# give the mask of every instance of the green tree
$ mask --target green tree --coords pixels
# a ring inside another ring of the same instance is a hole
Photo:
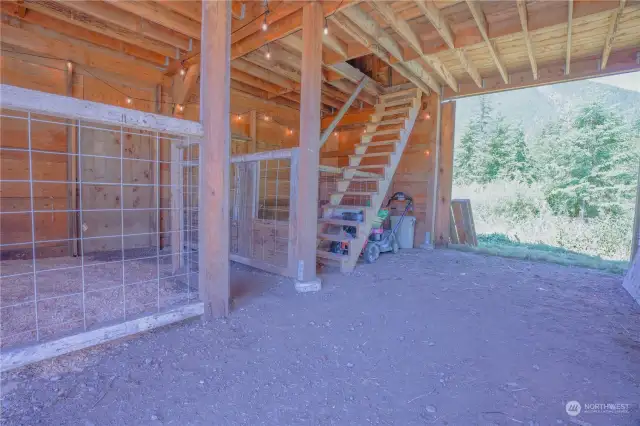
[[[601,104],[595,103],[581,109],[573,120],[567,126],[552,126],[546,136],[551,138],[546,155],[541,157],[550,164],[542,167],[548,173],[547,180],[548,184],[546,194],[548,203],[555,213],[586,218],[607,214],[619,215],[633,198],[638,160],[638,152],[637,141],[633,127],[623,121],[619,115],[606,109]]]
[[[481,178],[481,183],[486,183],[494,181],[508,173],[511,165],[509,142],[510,136],[510,128],[506,123],[503,116],[499,115],[494,120],[491,133],[488,136],[488,141],[485,161]]]
[[[484,162],[483,154],[490,133],[490,129],[492,122],[493,108],[488,98],[481,95],[479,108],[477,112],[472,118],[466,128],[458,146],[455,151],[454,174],[455,182],[464,183],[476,182],[481,180],[481,169]]]

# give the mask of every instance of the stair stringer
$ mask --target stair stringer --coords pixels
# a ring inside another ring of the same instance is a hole
[[[364,221],[358,229],[357,237],[350,242],[348,258],[342,261],[341,268],[341,272],[350,272],[354,269],[361,252],[368,240],[368,236],[371,231],[374,220],[384,200],[411,133],[416,120],[421,108],[421,98],[422,92],[418,90],[416,96],[412,102],[412,107],[409,113],[409,117],[405,121],[405,126],[400,133],[400,141],[396,143],[394,152],[390,156],[389,164],[384,169],[384,180],[379,181],[377,193],[371,197],[370,206],[364,209]],[[350,184],[349,180],[353,177],[353,175],[347,176],[348,170],[345,170],[344,178],[345,182],[340,182],[338,185],[338,191],[345,192]],[[380,119],[378,110],[372,117],[372,121]],[[335,201],[332,197],[332,204],[339,204],[341,197]]]

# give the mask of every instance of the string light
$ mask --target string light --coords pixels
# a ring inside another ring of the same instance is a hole
[[[429,112],[427,112],[424,114],[424,118],[428,120],[432,117],[431,116]]]
[[[268,3],[269,2],[265,1],[265,6],[264,19],[261,27],[262,29],[262,31],[267,31],[268,28],[267,17],[270,11],[269,10]]]
[[[324,35],[328,35],[329,34],[329,30],[327,20],[325,17],[324,29],[323,30]]]
[[[268,43],[267,45],[267,50],[265,54],[265,58],[267,59],[271,59],[270,47]]]
[[[293,130],[289,128],[287,130],[287,135],[291,135],[293,134]]]
[[[239,113],[237,116],[236,114],[236,119],[237,121],[241,121],[242,119],[242,117]]]
[[[179,73],[180,73],[181,76],[184,76],[186,72],[184,68],[181,68]]]
[[[131,103],[132,105],[133,100],[129,97],[127,97],[126,102],[126,103],[130,105]]]
[[[332,133],[334,134],[333,135],[336,137],[338,136],[338,132],[336,131]]]
[[[184,106],[180,105],[177,105],[178,110],[179,112],[183,112],[184,110]]]
[[[270,121],[270,117],[268,115],[264,115],[264,121],[268,121],[266,122]]]
[[[72,63],[73,62],[69,61],[67,63],[67,68],[70,69],[72,68]]]

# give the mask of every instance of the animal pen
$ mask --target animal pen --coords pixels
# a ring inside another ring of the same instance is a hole
[[[217,1],[41,1],[1,2],[0,121],[0,368],[4,370],[194,316],[210,319],[230,313],[230,260],[291,278],[297,291],[318,291],[321,287],[316,263],[337,265],[343,272],[353,272],[379,209],[390,193],[405,192],[414,198],[415,248],[424,244],[443,247],[474,235],[461,209],[450,210],[456,98],[640,70],[640,6],[634,1],[558,1],[520,0],[499,2],[463,1],[287,1],[279,2]],[[336,241],[350,248],[341,254],[330,251]],[[346,219],[342,212],[356,213],[361,220]],[[347,236],[341,230],[345,225],[355,230]]]

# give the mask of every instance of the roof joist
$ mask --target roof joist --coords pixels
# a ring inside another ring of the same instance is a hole
[[[476,0],[466,0],[468,6],[475,22],[484,40],[490,55],[494,63],[505,83],[508,83],[509,79],[507,71],[503,64],[493,43],[488,34],[488,25],[484,13]]]
[[[477,69],[468,57],[462,48],[456,49],[454,36],[449,24],[443,16],[441,12],[431,0],[424,1],[422,0],[416,0],[415,2],[421,11],[433,26],[448,47],[456,52],[456,54],[462,66],[476,84],[480,87],[482,86],[482,79]]]
[[[517,0],[517,6],[521,24],[523,33],[523,37],[525,42],[530,63],[533,77],[534,81],[538,79],[538,69],[536,61],[530,34],[528,30],[528,18],[527,13],[526,0]]]
[[[611,18],[603,50],[601,62],[601,68],[604,69],[606,68],[612,48],[613,44],[616,34],[618,25],[624,8],[626,4],[626,0],[620,0],[618,8],[613,14]]]
[[[424,54],[418,35],[413,30],[406,21],[398,17],[392,8],[386,3],[379,1],[373,3],[375,8],[391,26],[420,56],[454,91],[458,91],[458,84],[456,80],[448,69],[437,57]]]

